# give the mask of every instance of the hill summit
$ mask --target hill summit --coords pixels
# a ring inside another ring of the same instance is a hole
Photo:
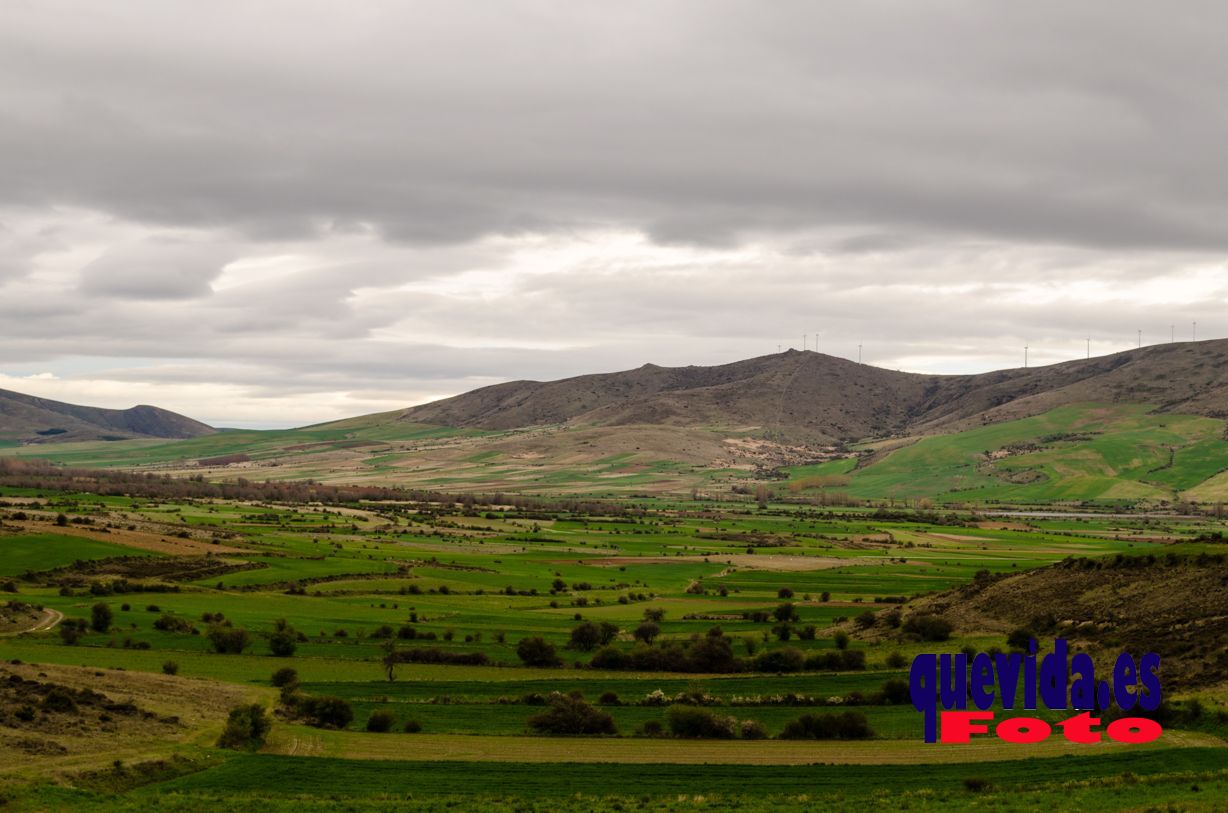
[[[1106,356],[1034,368],[1019,368],[972,375],[931,375],[893,371],[814,352],[792,350],[723,365],[669,368],[648,364],[632,370],[574,377],[551,382],[516,381],[486,387],[402,411],[396,418],[404,422],[498,430],[562,424],[581,426],[667,425],[757,429],[765,436],[789,443],[844,442],[891,435],[949,432],[1035,415],[1071,403],[1145,403],[1163,411],[1218,417],[1228,416],[1228,340],[1153,345]]]
[[[97,440],[123,440],[135,438],[157,438],[178,439],[199,437],[217,431],[208,425],[176,413],[153,406],[141,405],[122,410],[82,406],[31,396],[7,390],[0,390],[0,439],[30,444],[51,442]]]

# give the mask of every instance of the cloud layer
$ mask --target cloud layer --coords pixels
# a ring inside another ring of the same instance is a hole
[[[715,363],[796,346],[820,333],[823,351],[899,368],[957,372],[1019,364],[1026,343],[1037,363],[1108,351],[1143,342],[1216,335],[1227,292],[1228,167],[1216,159],[1225,129],[1227,54],[1216,39],[1228,12],[1209,2],[1180,16],[1148,3],[958,3],[553,2],[352,4],[132,2],[121,6],[49,1],[0,8],[0,369],[0,386],[113,407],[146,400],[221,424],[298,423],[405,405],[506,378],[541,378],[654,363]]]

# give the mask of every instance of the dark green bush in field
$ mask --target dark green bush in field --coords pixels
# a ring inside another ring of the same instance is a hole
[[[864,739],[872,737],[873,733],[864,714],[856,711],[846,711],[834,714],[808,714],[786,724],[779,737],[783,739],[816,739],[820,740],[841,739]]]
[[[773,610],[772,616],[777,622],[786,623],[792,622],[798,620],[798,617],[795,606],[790,602],[786,602],[781,604]]]
[[[449,651],[433,647],[396,650],[388,656],[395,663],[426,663],[483,666],[490,665],[490,658],[484,653],[480,652],[462,653]]]
[[[68,618],[61,622],[59,629],[59,634],[64,643],[71,646],[77,644],[81,638],[85,635],[88,629],[88,623],[84,619],[76,618]]]
[[[107,632],[110,628],[113,621],[113,613],[110,607],[106,603],[98,602],[91,607],[91,627],[98,632]]]
[[[179,665],[174,661],[168,660],[163,663],[162,668],[163,674],[170,675],[177,675],[179,670]]]
[[[766,739],[768,736],[768,732],[765,726],[761,722],[754,720],[743,720],[740,725],[740,734],[743,739]]]
[[[1020,628],[1011,632],[1006,639],[1007,645],[1013,650],[1027,651],[1029,649],[1031,640],[1034,636],[1030,630],[1025,628]]]
[[[911,702],[911,692],[909,684],[906,680],[896,678],[886,681],[883,685],[881,691],[884,703],[892,705],[903,705]]]
[[[905,667],[908,663],[906,656],[897,651],[889,654],[885,660],[885,664],[888,668],[899,669]]]
[[[340,697],[330,696],[301,696],[298,700],[296,706],[297,713],[306,724],[316,727],[327,728],[345,728],[353,719],[353,711],[349,703]]]
[[[290,667],[281,667],[272,674],[271,681],[273,686],[279,688],[298,683],[298,678],[297,671]]]
[[[661,632],[659,625],[650,621],[645,621],[636,627],[633,634],[636,639],[646,644],[651,645]]]
[[[407,733],[417,733],[421,732],[422,728],[421,724],[416,719],[408,719],[404,725],[404,731]]]
[[[603,646],[613,641],[620,629],[614,624],[607,622],[598,623],[590,621],[585,621],[573,629],[571,633],[568,648],[584,651],[590,651],[599,646]]]
[[[251,645],[251,635],[246,629],[215,623],[208,628],[207,637],[215,652],[222,654],[240,654]]]
[[[153,627],[160,631],[190,634],[193,629],[192,623],[185,619],[177,617],[168,613],[165,613],[153,623]]]
[[[949,639],[953,629],[953,625],[943,617],[931,614],[924,613],[910,616],[902,625],[903,632],[919,637],[923,641],[941,642]]]
[[[719,627],[713,627],[704,635],[693,635],[688,641],[670,641],[658,646],[639,645],[628,652],[609,645],[601,649],[592,657],[591,665],[596,668],[615,670],[691,672],[730,673],[744,671],[745,665],[733,652],[731,639],[724,635]]]
[[[260,704],[240,705],[230,711],[225,728],[217,743],[218,747],[239,750],[255,750],[263,745],[271,728],[271,721]]]
[[[517,655],[527,666],[548,667],[557,666],[560,662],[554,645],[539,636],[534,636],[520,640],[517,646]]]
[[[865,652],[861,650],[837,650],[812,653],[806,659],[804,668],[809,671],[847,671],[864,670],[866,666]]]
[[[395,717],[390,711],[380,710],[372,713],[368,718],[366,725],[366,731],[376,733],[385,733],[390,731],[395,723]]]
[[[568,695],[556,695],[551,697],[549,708],[545,711],[528,719],[528,725],[536,732],[556,735],[613,734],[617,733],[613,717],[607,713],[593,707],[581,698]]]
[[[762,652],[754,661],[756,670],[763,672],[796,672],[803,669],[805,662],[804,654],[799,650],[791,647]]]
[[[709,738],[728,739],[734,737],[738,723],[735,718],[716,714],[705,708],[687,705],[673,705],[666,711],[666,719],[670,731],[674,736],[690,738]]]
[[[271,654],[276,657],[292,657],[297,649],[298,634],[284,618],[276,620],[274,629],[269,638],[269,646]]]

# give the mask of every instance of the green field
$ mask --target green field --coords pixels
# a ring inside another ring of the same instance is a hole
[[[108,607],[109,627],[66,640],[58,629],[0,638],[0,670],[88,687],[133,685],[135,701],[184,718],[173,735],[82,738],[60,730],[43,735],[62,745],[29,744],[41,718],[4,730],[12,746],[47,752],[33,763],[19,756],[0,770],[0,793],[22,809],[312,809],[325,792],[346,809],[482,807],[513,810],[724,809],[884,809],[898,793],[920,811],[970,802],[1007,810],[1055,804],[1075,793],[1088,810],[1110,810],[1128,797],[1164,804],[1185,797],[1194,782],[1211,808],[1226,796],[1223,698],[1208,693],[1205,716],[1148,747],[1113,746],[1093,755],[1056,739],[1029,750],[987,739],[963,750],[925,750],[915,709],[885,693],[916,653],[1006,646],[1006,631],[965,630],[942,642],[900,634],[840,640],[856,618],[878,610],[872,624],[910,597],[1080,557],[1220,553],[1224,522],[1210,517],[1083,515],[995,519],[964,513],[659,499],[546,507],[401,500],[330,503],[91,494],[0,487],[0,550],[18,599],[85,620]],[[529,721],[569,692],[609,715],[612,735],[555,738],[537,732]],[[225,711],[241,698],[281,711],[258,754],[214,749]],[[764,740],[669,737],[670,705],[699,703],[719,719],[757,723]],[[593,658],[686,648],[708,639],[722,642],[730,656],[713,667],[596,667]],[[777,738],[800,715],[864,714],[868,740],[799,742]],[[293,703],[334,696],[352,715],[340,728],[314,728]],[[518,644],[536,636],[555,648],[556,665],[526,665]],[[572,647],[572,634],[585,622],[609,625],[609,646]],[[123,544],[127,535],[196,546],[157,554]],[[400,656],[480,659],[481,664],[398,662],[389,674],[383,660],[390,651]],[[271,675],[284,666],[297,671],[296,699],[282,701]],[[213,632],[245,630],[248,638],[239,654],[221,654]],[[650,612],[662,614],[652,646],[637,645],[632,634]],[[273,654],[279,623],[292,630],[292,654]],[[368,720],[389,712],[391,733],[368,733]],[[82,537],[55,534],[60,513]],[[1066,715],[1041,711],[1053,723]]]
[[[1228,449],[1224,421],[1208,418],[1153,413],[1149,407],[1125,405],[1085,405],[1060,408],[1035,417],[1002,423],[953,434],[923,438],[854,469],[855,461],[843,460],[788,470],[796,482],[819,475],[843,475],[844,482],[829,487],[861,499],[933,499],[946,502],[1047,504],[1091,502],[1123,504],[1173,502],[1197,494],[1198,487],[1228,470]]]
[[[105,541],[51,533],[33,533],[16,535],[0,535],[0,576],[15,576],[30,571],[44,571],[71,564],[78,560],[91,560],[123,555],[152,555],[147,552]]]

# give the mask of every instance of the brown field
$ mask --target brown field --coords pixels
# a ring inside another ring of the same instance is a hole
[[[104,531],[88,526],[57,526],[49,519],[20,522],[8,521],[13,525],[20,527],[22,531],[53,533],[66,536],[72,536],[117,544],[141,550],[176,556],[199,556],[208,553],[251,553],[250,550],[193,538],[181,538],[148,530],[109,529]]]
[[[1225,742],[1209,734],[1168,730],[1158,742],[1142,746],[1105,742],[1094,745],[1078,745],[1057,737],[1036,745],[1019,745],[988,738],[960,746],[927,746],[911,740],[823,741],[734,741],[707,740],[687,741],[685,749],[670,739],[609,738],[574,739],[524,736],[486,736],[435,734],[373,734],[349,732],[327,732],[300,726],[278,726],[265,751],[275,753],[367,759],[599,763],[799,765],[814,764],[930,764],[1006,760],[1138,748],[1160,748],[1204,746],[1223,747]]]

